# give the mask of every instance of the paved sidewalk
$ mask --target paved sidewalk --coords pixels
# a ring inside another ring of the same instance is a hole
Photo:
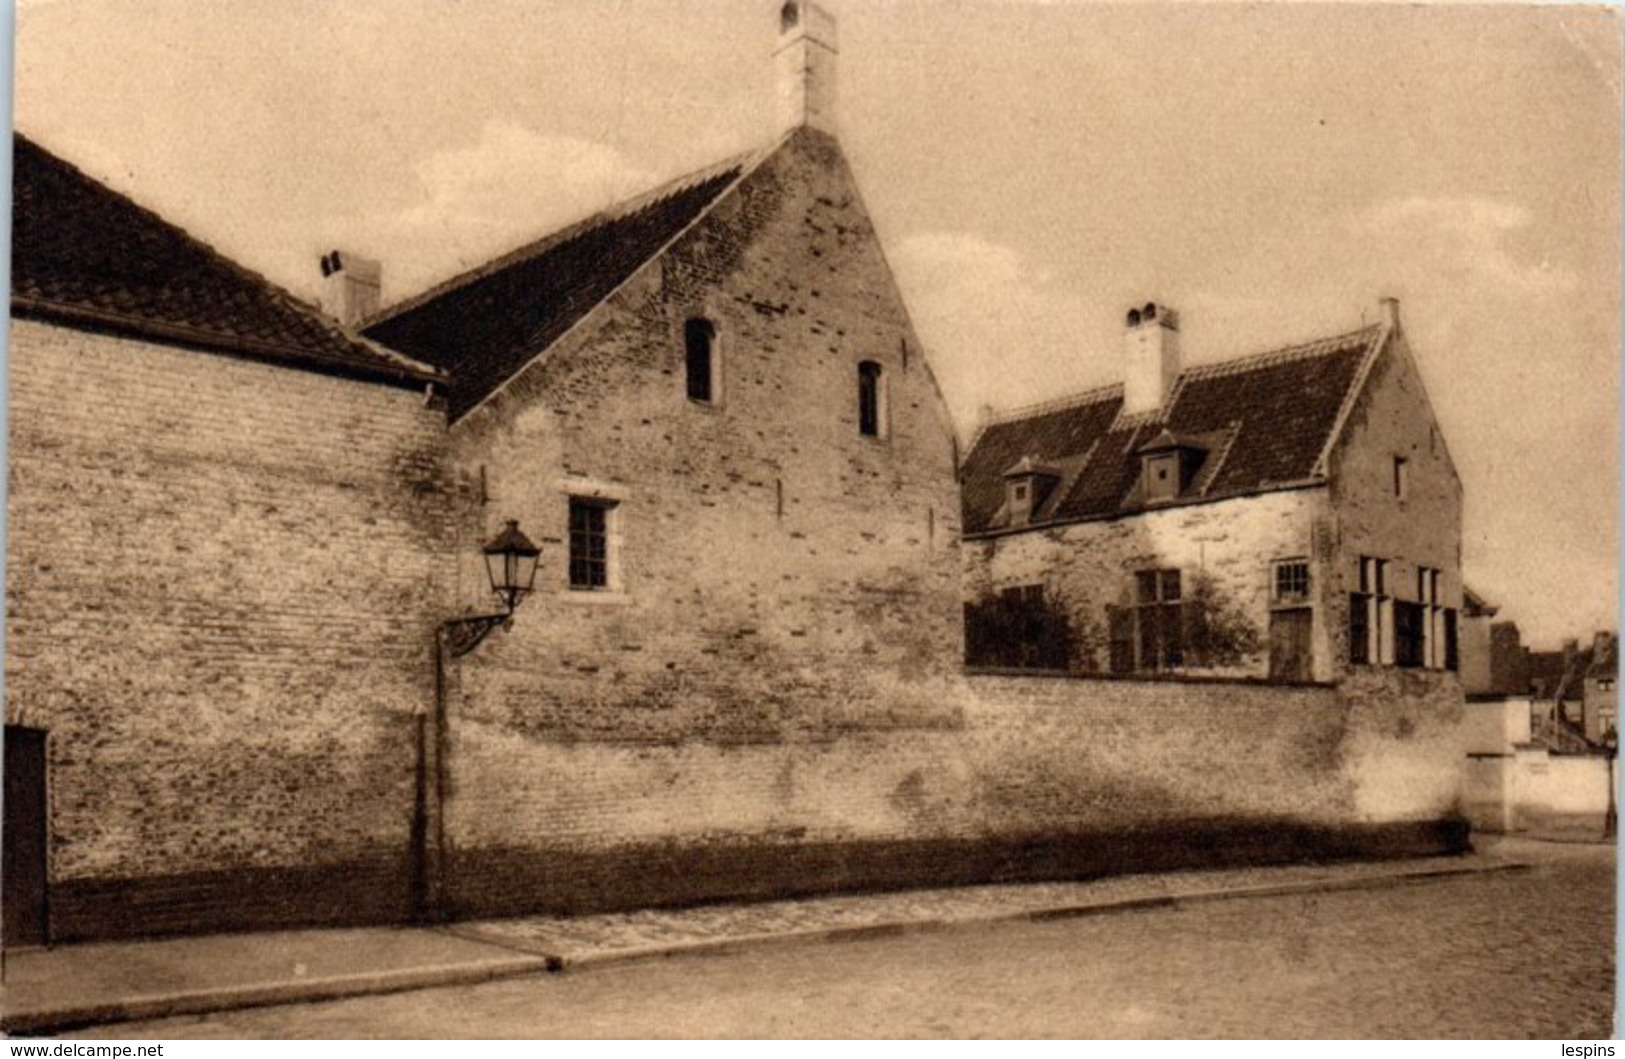
[[[1466,873],[1524,868],[1521,849],[1494,847],[1471,855],[1398,861],[1146,874],[1075,882],[970,887],[571,917],[530,917],[436,927],[290,931],[67,946],[8,954],[0,994],[0,1028],[13,1035],[46,1033],[78,1026],[478,982],[617,962],[761,945],[847,940],[1002,921],[1056,918],[1240,897],[1399,885]]]

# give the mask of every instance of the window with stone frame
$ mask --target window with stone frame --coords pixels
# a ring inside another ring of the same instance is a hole
[[[1393,604],[1394,622],[1394,663],[1400,667],[1413,668],[1426,666],[1426,630],[1427,608],[1422,604],[1404,600],[1394,600]]]
[[[1359,558],[1358,591],[1349,594],[1349,660],[1351,664],[1388,664],[1391,660],[1392,644],[1392,600],[1388,593],[1388,561],[1364,555]]]
[[[1307,559],[1295,558],[1276,561],[1273,565],[1272,576],[1272,599],[1274,603],[1292,605],[1306,603],[1309,598],[1309,563]]]
[[[578,591],[610,591],[614,585],[612,525],[616,504],[597,499],[571,497],[569,503],[569,576],[571,589]]]

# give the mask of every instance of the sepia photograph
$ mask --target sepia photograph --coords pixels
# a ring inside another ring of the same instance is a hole
[[[1610,1040],[1615,1035],[1620,453],[1622,26],[1616,8],[1584,5],[827,0],[15,0],[5,451],[0,1027],[7,1036],[208,1041],[742,1039]]]

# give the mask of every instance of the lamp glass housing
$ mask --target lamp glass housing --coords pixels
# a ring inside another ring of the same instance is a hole
[[[518,530],[517,520],[508,520],[504,530],[483,546],[484,557],[492,589],[504,602],[511,612],[522,597],[532,591],[540,553],[540,549]]]

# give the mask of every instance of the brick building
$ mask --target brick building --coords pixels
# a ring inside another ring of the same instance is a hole
[[[67,938],[225,922],[245,924],[342,916],[390,919],[409,913],[404,837],[410,822],[416,716],[431,707],[432,637],[444,596],[443,416],[422,398],[440,372],[357,341],[289,296],[20,137],[15,140],[7,537],[5,915],[6,938]]]
[[[1365,699],[1310,681],[1284,687],[1077,682],[965,675],[960,500],[952,426],[835,135],[835,23],[818,7],[788,2],[778,12],[782,137],[622,204],[397,305],[379,308],[379,265],[343,251],[322,258],[331,321],[23,140],[18,141],[8,565],[7,738],[7,855],[6,898],[8,940],[615,907],[857,887],[1054,877],[1173,864],[1431,849],[1459,840],[1429,690],[1367,681]],[[542,548],[534,588],[503,629],[462,653],[456,619],[493,610],[480,544],[512,519]],[[1357,432],[1425,407],[1395,327],[1381,327],[1335,363],[1378,395],[1345,417]],[[1338,538],[1399,583],[1402,560],[1440,570],[1437,606],[1455,606],[1454,560],[1399,549],[1391,518],[1347,518]],[[1409,503],[1452,519],[1457,495],[1442,454],[1416,453]],[[1233,427],[1178,423],[1158,442],[1182,469],[1190,445],[1239,443]],[[1373,493],[1390,468],[1338,449],[1334,490]],[[1396,652],[1398,591],[1374,589],[1373,659]],[[1309,606],[1335,613],[1327,557],[1304,541],[1309,567]],[[984,499],[974,454],[963,508],[985,538]],[[1339,642],[1318,617],[1308,633],[1317,668]],[[1078,454],[1033,452],[1032,475]]]

